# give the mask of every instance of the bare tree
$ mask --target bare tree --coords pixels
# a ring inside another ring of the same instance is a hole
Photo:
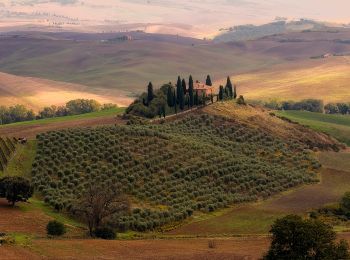
[[[130,204],[126,196],[122,194],[119,186],[111,183],[105,183],[101,184],[94,182],[90,182],[88,186],[85,190],[79,197],[76,204],[73,208],[73,213],[80,215],[84,219],[88,226],[89,230],[90,236],[94,236],[94,231],[99,227],[110,217],[115,214],[126,212],[130,209]]]

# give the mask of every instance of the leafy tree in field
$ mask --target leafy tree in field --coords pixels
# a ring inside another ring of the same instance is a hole
[[[11,202],[12,206],[14,206],[16,202],[24,202],[26,201],[32,196],[33,192],[33,188],[28,180],[23,178],[24,177],[13,177],[7,176],[9,177],[5,177],[0,180],[0,197],[6,198],[10,204]]]
[[[153,84],[150,81],[147,88],[147,104],[150,104],[154,98]]]
[[[222,101],[224,98],[224,87],[221,85],[220,84],[219,91],[219,96],[218,94],[219,101]]]
[[[246,105],[244,98],[241,94],[237,100],[237,104],[242,105]]]
[[[169,107],[173,107],[174,105],[174,91],[172,86],[168,86],[167,93],[167,103]]]
[[[189,99],[190,107],[193,107],[194,103],[194,85],[192,76],[190,74],[189,81],[189,91],[188,89],[189,95]]]
[[[340,113],[344,115],[348,113],[349,111],[350,113],[350,109],[348,105],[344,103],[337,103],[337,107],[338,107]]]
[[[74,115],[99,111],[101,107],[101,104],[95,100],[91,99],[92,100],[84,99],[75,99],[77,100],[72,100],[66,103],[66,107],[70,115]]]
[[[350,216],[350,192],[346,192],[342,198],[341,200],[340,207],[343,212],[346,216]]]
[[[338,104],[330,103],[326,105],[325,108],[324,107],[326,113],[329,114],[337,114],[339,113],[339,109],[337,105]],[[285,110],[287,110],[286,108]],[[289,108],[288,110],[290,110]]]
[[[182,79],[182,82],[181,82],[184,94],[185,96],[187,92],[187,87],[185,79]]]
[[[348,245],[344,240],[338,244],[335,242],[336,238],[336,234],[332,229],[332,227],[318,220],[311,219],[309,220],[304,220],[300,217],[295,215],[290,215],[283,218],[276,220],[271,229],[272,241],[270,248],[264,259],[269,260],[281,259],[306,260],[310,259],[329,260],[349,259]]]
[[[61,236],[66,233],[66,230],[64,224],[55,220],[51,221],[50,220],[46,227],[47,233],[48,235],[53,236]]]
[[[80,215],[84,219],[88,226],[90,235],[93,236],[96,229],[101,227],[107,219],[116,214],[129,211],[130,207],[129,201],[126,196],[122,194],[118,185],[111,183],[113,182],[98,183],[91,181],[87,186],[82,194],[81,194],[73,207],[72,211]]]
[[[206,81],[206,85],[208,86],[212,86],[212,83],[210,75],[207,75]]]

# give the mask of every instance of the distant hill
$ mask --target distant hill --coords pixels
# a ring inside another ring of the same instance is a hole
[[[296,21],[275,21],[271,23],[260,25],[254,25],[250,24],[231,27],[226,29],[222,29],[222,33],[214,38],[214,42],[220,42],[241,41],[252,40],[260,38],[267,36],[278,34],[284,34],[290,32],[314,31],[323,30],[337,31],[344,26],[334,27],[330,27],[325,23],[304,19]]]

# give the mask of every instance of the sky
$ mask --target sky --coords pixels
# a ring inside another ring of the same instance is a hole
[[[272,21],[276,17],[285,17],[291,19],[307,18],[316,20],[343,23],[350,23],[350,0],[0,0],[0,26],[12,23],[49,23],[55,19],[66,23],[70,19],[80,21],[75,24],[82,26],[125,24],[133,24],[137,23],[145,25],[144,29],[151,31],[164,30],[177,30],[199,35],[212,34],[223,28],[235,25],[246,24],[260,24]],[[50,15],[50,18],[45,20],[45,15]]]

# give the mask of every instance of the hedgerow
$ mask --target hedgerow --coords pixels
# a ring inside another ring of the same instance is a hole
[[[130,214],[113,216],[107,224],[122,231],[129,230],[145,231],[152,230],[169,223],[182,221],[197,211],[210,212],[233,204],[261,199],[299,185],[317,181],[316,172],[320,166],[303,144],[279,139],[264,130],[252,128],[229,119],[204,114],[189,116],[171,123],[142,125],[112,126],[56,131],[38,135],[38,149],[32,172],[33,184],[43,195],[45,201],[57,210],[69,210],[77,197],[90,181],[119,183],[134,205]]]

